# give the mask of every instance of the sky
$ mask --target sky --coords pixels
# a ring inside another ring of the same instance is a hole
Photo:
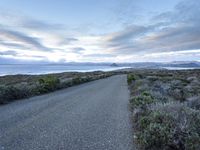
[[[127,63],[136,62],[160,62],[183,61],[200,61],[200,1],[196,0],[168,0],[166,1],[156,0],[68,0],[0,0],[0,64],[9,63],[55,63],[78,62],[123,62]]]

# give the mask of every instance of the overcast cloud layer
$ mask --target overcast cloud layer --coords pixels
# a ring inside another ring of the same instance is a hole
[[[115,6],[110,11],[111,20],[107,20],[104,24],[96,21],[95,23],[88,22],[88,24],[83,24],[78,22],[79,26],[71,26],[66,23],[53,22],[36,16],[31,17],[24,13],[14,13],[15,10],[9,12],[5,9],[0,10],[0,63],[33,62],[69,62],[73,61],[80,62],[123,62],[166,61],[181,61],[185,60],[194,61],[200,61],[200,1],[194,0],[185,0],[181,1],[177,0],[177,2],[174,6],[172,5],[170,10],[166,10],[151,12],[149,16],[144,17],[147,7],[145,7],[145,2],[141,4],[134,4],[127,0]],[[102,12],[93,12],[97,14]],[[90,18],[89,13],[87,18]],[[153,3],[157,1],[152,0]],[[81,11],[76,13],[81,13]]]

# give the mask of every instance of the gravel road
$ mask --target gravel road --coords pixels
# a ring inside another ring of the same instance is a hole
[[[33,97],[22,101],[17,101],[7,105],[0,106],[0,149],[3,150],[132,150],[132,131],[130,118],[130,114],[128,108],[128,103],[129,95],[126,80],[126,75],[119,75],[87,83],[77,86],[40,96]]]

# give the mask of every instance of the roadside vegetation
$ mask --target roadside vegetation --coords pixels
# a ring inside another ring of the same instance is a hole
[[[26,98],[33,96],[39,95],[54,91],[60,89],[66,88],[69,87],[83,83],[99,79],[108,77],[114,74],[112,73],[114,72],[105,72],[95,71],[97,72],[80,73],[76,72],[66,73],[51,74],[45,75],[14,75],[4,76],[0,77],[0,104],[5,104],[15,100]]]
[[[127,75],[127,82],[128,82],[131,94],[130,105],[132,111],[132,115],[134,132],[134,142],[138,145],[138,149],[145,150],[200,150],[200,70],[171,71],[167,70],[137,70]]]

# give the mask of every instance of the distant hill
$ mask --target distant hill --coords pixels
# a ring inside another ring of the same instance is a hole
[[[75,66],[103,66],[120,67],[125,67],[136,68],[158,69],[168,67],[191,68],[199,68],[200,70],[200,62],[196,61],[176,61],[172,62],[144,62],[126,63],[114,63],[104,62],[100,63],[86,62],[80,63],[82,62],[77,62],[59,63],[49,63],[45,62],[39,63],[31,63],[33,64],[54,65],[61,65],[66,66],[64,65]],[[5,64],[12,64],[9,62],[5,62]],[[23,64],[21,63],[15,63],[18,64]],[[29,64],[28,62],[27,64]]]
[[[190,68],[200,68],[200,62],[192,61],[194,62],[188,61],[189,62],[183,61],[185,62],[173,62],[165,65],[168,67],[175,67]]]
[[[109,66],[114,67],[120,67],[115,63],[113,63]]]
[[[175,62],[161,63],[157,62],[159,63],[155,62],[145,62],[133,63],[121,64],[117,64],[121,66],[126,66],[134,68],[151,68],[155,69],[168,67],[172,67],[187,68],[199,68],[200,70],[200,62],[192,61],[182,61],[178,62],[179,61]]]

